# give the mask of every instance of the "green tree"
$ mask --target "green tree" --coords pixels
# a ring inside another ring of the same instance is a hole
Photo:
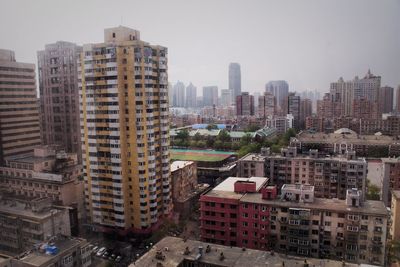
[[[201,133],[196,133],[193,138],[195,141],[200,141],[202,138],[200,134]]]
[[[241,139],[240,143],[241,147],[244,146],[246,146],[250,144],[252,140],[252,136],[248,133],[246,133]]]
[[[214,148],[217,149],[222,149],[223,147],[223,142],[220,140],[216,140],[213,145]]]
[[[184,130],[181,130],[177,133],[176,138],[176,139],[180,139],[179,140],[184,142],[187,141],[188,141],[189,137],[189,131],[186,129],[182,129]]]
[[[387,245],[389,246],[388,251],[388,259],[389,263],[391,263],[400,262],[400,240],[393,240]]]
[[[380,200],[380,188],[377,186],[373,184],[372,185],[368,179],[367,182],[367,199],[370,200]]]
[[[218,126],[214,124],[210,124],[208,125],[207,125],[206,129],[209,130],[218,129]]]
[[[247,132],[255,132],[261,128],[257,125],[250,125],[246,127],[244,131]]]
[[[230,142],[231,140],[229,133],[224,129],[223,131],[222,129],[217,137],[217,139],[221,141],[222,142]]]
[[[206,141],[201,140],[197,142],[197,147],[200,148],[205,148],[206,146]]]

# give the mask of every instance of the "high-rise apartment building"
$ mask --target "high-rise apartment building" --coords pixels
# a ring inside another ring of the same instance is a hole
[[[289,86],[287,82],[282,80],[277,80],[279,81],[271,81],[267,83],[265,87],[265,91],[271,93],[275,96],[277,104],[277,111],[279,115],[281,115],[285,116],[287,113],[287,100],[289,92]]]
[[[197,89],[191,82],[186,88],[186,97],[185,106],[189,108],[195,108],[197,105]]]
[[[203,105],[204,107],[218,105],[218,87],[216,86],[206,86],[204,87],[203,88]]]
[[[394,90],[394,88],[388,86],[384,86],[384,87],[379,88],[378,95],[379,105],[379,109],[380,113],[389,113],[393,111]]]
[[[300,128],[303,129],[305,128],[305,122],[306,118],[312,115],[312,101],[313,100],[305,98],[307,99],[301,99],[300,102],[300,119],[299,117],[300,124]]]
[[[33,152],[34,147],[41,145],[41,138],[39,112],[39,108],[36,90],[35,64],[16,62],[14,52],[9,50],[0,49],[0,164],[3,163],[5,157]]]
[[[400,238],[400,190],[394,190],[390,193],[392,194],[391,200],[392,198],[391,207],[391,215],[390,230],[390,234],[389,238],[392,240],[399,240]]]
[[[248,92],[242,92],[241,95],[237,96],[236,99],[236,115],[239,116],[250,116],[254,115],[254,96],[249,94]]]
[[[232,95],[233,99],[236,99],[237,96],[241,95],[241,68],[239,63],[230,63],[229,66],[229,89],[232,90]]]
[[[341,78],[336,82],[331,83],[330,88],[330,92],[334,97],[335,100],[341,102],[343,105],[344,110],[343,115],[348,116],[353,116],[353,101],[359,99],[365,99],[373,104],[378,105],[378,93],[381,83],[381,77],[373,75],[368,69],[368,72],[364,78],[360,79],[356,76],[353,80],[349,81],[345,81]]]
[[[68,152],[79,154],[79,161],[81,161],[81,148],[80,135],[79,112],[79,99],[77,69],[77,61],[81,48],[73,43],[59,41],[53,44],[49,44],[45,46],[45,50],[38,52],[39,91],[40,91],[41,116],[42,138],[43,144],[47,145],[51,145],[55,144],[60,145]]]
[[[292,114],[292,115],[294,119],[293,124],[293,128],[298,129],[300,128],[300,96],[299,96],[294,93],[289,93],[287,101],[288,101],[287,108],[288,106],[287,114]]]
[[[229,89],[221,89],[221,102],[220,104],[225,107],[232,105],[232,93],[233,91]]]
[[[396,111],[399,112],[400,112],[400,85],[397,87],[395,99],[395,103]]]
[[[391,196],[392,196],[391,192],[395,190],[400,190],[400,158],[382,158],[381,168],[382,170],[382,178],[381,176],[382,182],[381,186],[382,190],[382,202],[383,200],[386,206],[390,206],[391,200]]]
[[[276,100],[275,96],[271,93],[269,92],[265,92],[264,95],[260,96],[259,95],[258,101],[257,112],[257,116],[262,118],[266,118],[269,116],[274,116],[276,113]]]
[[[180,81],[179,81],[174,85],[173,90],[174,95],[173,98],[173,106],[176,107],[185,107],[185,85]]]
[[[169,118],[168,99],[167,48],[141,41],[139,31],[120,26],[104,30],[104,43],[84,44],[78,68],[80,93],[82,148],[87,212],[92,224],[99,227],[99,230],[110,228],[124,232],[131,230],[138,231],[151,231],[162,223],[162,218],[171,214],[170,172],[169,161]]]

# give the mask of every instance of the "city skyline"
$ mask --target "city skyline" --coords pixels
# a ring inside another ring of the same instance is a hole
[[[243,3],[221,1],[214,5],[210,13],[208,3],[200,2],[188,4],[180,1],[173,1],[166,4],[156,1],[158,9],[154,9],[152,3],[132,3],[124,2],[124,8],[119,12],[109,14],[107,7],[98,2],[98,8],[91,2],[80,3],[81,7],[77,9],[72,5],[47,1],[33,2],[9,1],[3,3],[0,20],[4,26],[11,20],[18,22],[11,27],[3,27],[0,32],[4,36],[1,47],[16,51],[18,61],[37,64],[36,53],[47,44],[62,40],[79,44],[100,42],[102,38],[102,29],[119,24],[145,32],[143,37],[153,43],[163,43],[169,49],[170,81],[174,83],[179,80],[188,85],[190,81],[197,87],[215,85],[222,89],[228,88],[228,68],[230,62],[237,62],[241,65],[242,79],[242,91],[255,92],[262,92],[266,83],[271,80],[287,80],[292,91],[316,90],[320,92],[328,92],[330,83],[342,77],[347,81],[362,75],[369,69],[376,74],[382,76],[382,86],[387,85],[396,88],[400,83],[398,75],[400,64],[396,59],[400,57],[400,52],[397,48],[400,44],[400,19],[397,15],[400,10],[400,3],[396,1],[377,2],[369,1],[341,1],[333,3],[321,3],[313,1],[307,1],[300,3],[286,2],[256,2],[250,6]],[[145,18],[146,11],[152,9],[155,13],[150,24]],[[171,19],[178,13],[182,15],[182,20]],[[197,22],[202,19],[205,12],[209,15],[201,24]],[[23,10],[18,14],[13,14],[6,10]],[[236,15],[240,15],[246,19],[236,20]],[[72,11],[74,15],[74,21],[69,18]],[[31,21],[28,25],[18,21]],[[362,32],[374,32],[373,36]],[[88,13],[88,9],[97,11]],[[235,15],[227,16],[223,13]],[[48,26],[49,20],[53,24]]]

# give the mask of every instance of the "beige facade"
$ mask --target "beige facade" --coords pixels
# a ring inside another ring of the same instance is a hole
[[[390,231],[390,236],[389,236],[391,240],[400,240],[400,190],[395,190],[393,191],[392,192],[391,210]]]
[[[83,172],[85,183],[86,207],[91,223],[100,230],[139,231],[150,231],[162,223],[162,217],[170,216],[172,207],[170,184],[169,149],[169,108],[168,99],[167,48],[150,44],[141,40],[138,31],[121,26],[104,30],[104,43],[84,44],[78,68],[81,117],[81,126],[83,162]]]
[[[70,220],[68,208],[58,207],[53,207],[49,198],[41,198],[21,197],[9,196],[6,194],[2,194],[0,202],[0,248],[11,253],[20,253],[24,251],[32,249],[34,245],[45,241],[58,234],[69,236],[71,235]]]
[[[35,65],[33,64],[16,62],[14,52],[12,51],[0,49],[0,163],[3,163],[5,157],[23,154],[32,152],[34,147],[41,144],[41,139],[39,113],[39,107],[36,94],[36,84]]]

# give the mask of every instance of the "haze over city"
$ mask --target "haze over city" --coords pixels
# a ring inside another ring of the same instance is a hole
[[[14,49],[19,61],[36,63],[36,51],[43,49],[45,44],[61,40],[75,42],[79,44],[101,42],[104,28],[121,24],[141,31],[143,39],[168,47],[169,57],[169,81],[173,83],[180,80],[187,84],[191,82],[199,88],[209,85],[216,85],[221,89],[228,87],[228,66],[230,62],[240,62],[242,74],[242,91],[254,92],[263,90],[266,82],[270,80],[287,80],[292,91],[317,90],[321,92],[328,92],[330,83],[342,76],[346,80],[352,80],[356,75],[363,77],[369,68],[374,74],[382,76],[382,85],[397,86],[400,82],[400,15],[400,2],[395,0],[385,1],[250,1],[128,1],[27,1],[2,1],[0,12],[0,25],[9,25],[0,28],[2,48]]]

